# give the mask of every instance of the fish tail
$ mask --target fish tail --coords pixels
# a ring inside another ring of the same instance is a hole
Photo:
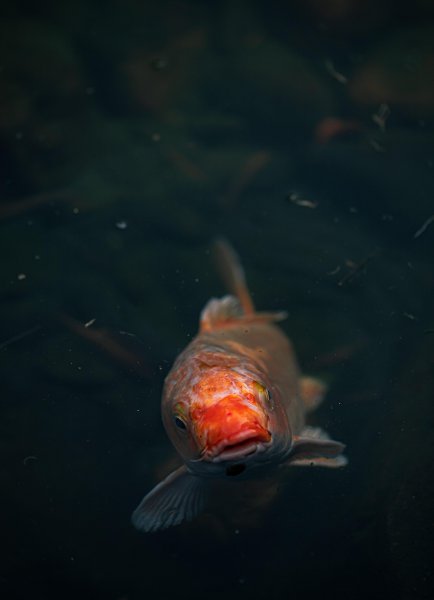
[[[255,308],[249,291],[246,282],[245,274],[239,258],[235,251],[228,241],[223,238],[217,238],[213,245],[213,251],[218,270],[221,277],[229,292],[237,297],[245,315],[251,315],[255,314]]]

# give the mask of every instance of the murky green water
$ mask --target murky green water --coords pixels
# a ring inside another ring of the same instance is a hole
[[[433,417],[434,83],[434,12],[430,3],[347,2],[224,2],[104,3],[12,3],[1,9],[0,28],[0,296],[2,320],[0,343],[0,438],[1,530],[0,591],[4,599],[101,598],[120,600],[175,597],[202,598],[374,598],[406,600],[431,597],[433,589]],[[222,492],[199,520],[159,534],[141,535],[130,525],[130,514],[146,491],[169,469],[174,454],[160,422],[159,405],[163,380],[174,358],[196,332],[199,313],[209,297],[225,293],[208,252],[214,236],[225,235],[239,251],[258,308],[287,310],[290,318],[281,325],[294,342],[304,371],[327,380],[330,394],[311,420],[347,444],[349,467],[339,471],[293,470],[277,481],[266,481],[245,504],[232,501]]]

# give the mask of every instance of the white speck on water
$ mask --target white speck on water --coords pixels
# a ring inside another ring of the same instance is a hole
[[[79,214],[79,209],[78,207],[74,207],[72,211],[75,215]]]
[[[327,276],[328,275],[332,276],[337,274],[341,270],[341,266],[339,265],[338,265],[331,271],[327,272]]]
[[[318,206],[318,202],[303,198],[296,192],[292,192],[288,194],[288,199],[291,203],[296,204],[296,205],[301,207],[313,209],[317,207]]]
[[[196,278],[194,279],[195,283],[199,283],[199,278]]]
[[[422,235],[431,224],[434,220],[434,215],[431,215],[414,234],[413,238],[416,239]]]
[[[404,316],[411,320],[417,320],[415,316],[415,315],[412,314],[407,312],[403,312],[403,316]]]
[[[240,530],[239,529],[235,529],[234,532],[234,533],[238,535],[240,532]]]
[[[161,139],[161,135],[158,133],[156,132],[151,135],[151,140],[155,142],[159,142]]]
[[[125,230],[126,229],[128,225],[126,221],[125,220],[121,220],[121,221],[116,222],[116,227],[121,230]]]
[[[332,60],[328,59],[325,62],[325,67],[327,72],[337,81],[342,84],[347,84],[348,82],[348,78],[340,72],[336,70],[336,69]]]
[[[27,276],[26,275],[25,273],[20,273],[17,275],[17,279],[20,281],[25,280]]]
[[[87,322],[84,324],[85,329],[86,328],[87,328],[94,324],[96,320],[96,318],[92,318],[94,319],[91,319]]]
[[[19,140],[23,139],[23,134],[20,130],[19,132],[16,132],[15,136],[17,140]]]
[[[374,123],[378,125],[381,131],[384,132],[386,127],[386,122],[389,117],[391,113],[390,107],[386,104],[382,103],[379,107],[377,112],[371,116]]]
[[[35,260],[40,260],[40,255],[36,254],[34,257]]]
[[[93,95],[95,93],[95,89],[92,87],[90,86],[86,88],[85,93],[88,95]]]
[[[373,138],[369,138],[369,143],[373,149],[377,152],[385,152],[385,148],[379,142]]]

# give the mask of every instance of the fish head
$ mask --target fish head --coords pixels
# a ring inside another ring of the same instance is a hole
[[[262,460],[273,440],[270,424],[271,399],[266,387],[252,377],[231,368],[206,368],[191,384],[188,388],[184,387],[181,399],[176,393],[171,404],[171,414],[166,413],[165,423],[169,436],[177,449],[186,461],[192,471],[202,475],[239,474],[249,465]]]

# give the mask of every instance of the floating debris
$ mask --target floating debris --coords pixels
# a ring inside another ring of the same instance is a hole
[[[332,61],[333,60],[327,59],[325,62],[325,67],[328,73],[336,80],[340,83],[343,84],[347,84],[348,82],[348,78],[344,75],[338,71],[336,69]]]
[[[126,221],[122,220],[123,221],[119,221],[115,224],[117,228],[121,230],[125,230],[126,229],[128,225]]]
[[[34,460],[38,460],[38,457],[33,455],[28,455],[30,456],[26,456],[23,460],[23,465],[25,465],[26,466],[29,461]]]
[[[331,271],[327,272],[327,275],[332,276],[333,276],[340,272],[341,268],[341,267],[339,264],[336,268]]]
[[[17,275],[17,279],[20,281],[25,280],[27,276],[26,275],[25,273],[20,273]]]
[[[433,221],[434,221],[434,215],[431,215],[422,225],[416,232],[413,237],[415,239],[416,239],[422,235]]]
[[[108,331],[103,329],[87,328],[75,319],[64,313],[57,314],[58,320],[66,326],[71,331],[77,335],[87,340],[100,348],[115,361],[129,370],[133,370],[141,376],[150,377],[150,370],[148,366],[141,361],[140,356],[124,347],[115,340]]]
[[[345,263],[351,270],[351,271],[338,281],[337,285],[340,287],[350,282],[364,270],[369,262],[379,254],[377,250],[370,254],[364,259],[361,262],[357,263],[351,260],[346,260]]]
[[[0,343],[0,350],[34,333],[40,329],[41,329],[41,325],[37,325],[21,333],[16,335],[9,339],[4,342]]]
[[[94,324],[96,320],[96,318],[94,318],[90,320],[84,324],[84,327],[87,328]]]
[[[313,209],[317,208],[318,204],[318,202],[313,201],[300,197],[299,193],[294,192],[292,192],[288,194],[287,199],[292,203],[300,207]]]
[[[133,333],[125,331],[126,330],[120,330],[119,333],[120,335],[124,335],[127,336],[137,338],[137,335]]]
[[[417,320],[417,319],[413,314],[405,312],[403,312],[402,315],[413,321]]]
[[[374,138],[370,138],[369,141],[369,143],[375,151],[383,153],[386,151],[384,147],[376,140]]]
[[[388,105],[383,102],[379,107],[377,112],[372,115],[373,122],[379,126],[380,129],[384,134],[386,126],[386,122],[390,115],[391,111]]]

